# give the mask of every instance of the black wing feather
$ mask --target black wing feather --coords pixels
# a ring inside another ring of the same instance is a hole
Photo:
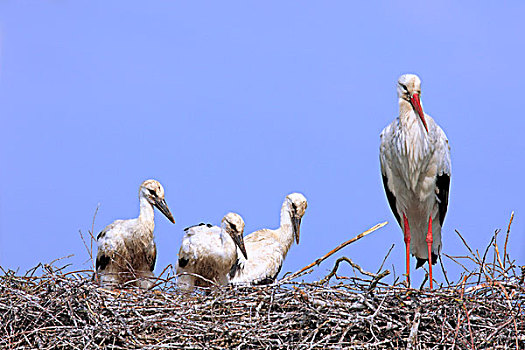
[[[202,222],[201,223],[194,225],[184,228],[184,231],[186,231],[190,229],[191,228],[201,226],[207,225],[206,226],[209,228],[213,227],[213,225],[209,223],[205,224],[207,223]]]
[[[96,269],[97,271],[101,271],[105,269],[106,268],[110,261],[110,257],[104,254],[98,254],[96,260]]]
[[[236,262],[234,264],[231,268],[229,273],[230,279],[234,278],[234,277],[237,272],[241,267],[240,264],[240,260],[237,258]]]
[[[97,241],[104,237],[105,237],[106,231],[104,230],[100,232],[97,236]]]
[[[399,225],[402,227],[401,221],[398,211],[397,213],[396,200],[394,194],[392,193],[388,187],[388,180],[386,176],[387,175],[382,175],[382,178],[384,187],[389,204],[394,215]]]
[[[273,277],[269,276],[264,278],[263,279],[252,283],[254,285],[265,285],[274,283],[281,270],[282,266],[283,265],[280,265],[276,273]]]
[[[283,265],[280,265],[275,275],[273,276],[268,276],[256,281],[250,283],[253,285],[264,285],[271,284],[275,281],[281,270],[282,266]],[[236,262],[231,269],[229,274],[230,278],[233,278],[237,272],[241,267],[239,258]]]
[[[450,182],[450,175],[444,173],[436,177],[436,186],[438,190],[437,192],[437,196],[439,200],[439,217],[441,226],[442,226],[447,212]]]
[[[153,255],[148,257],[149,268],[152,273],[154,269],[156,264],[156,258],[157,252],[156,245],[154,245],[153,248]]]
[[[178,263],[179,267],[184,268],[189,263],[189,259],[181,258],[179,258]]]

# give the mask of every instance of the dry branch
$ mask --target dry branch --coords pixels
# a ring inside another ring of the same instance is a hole
[[[339,245],[335,248],[323,256],[319,258],[310,264],[304,267],[300,270],[288,276],[285,280],[291,280],[300,275],[304,272],[310,269],[315,266],[317,266],[323,261],[348,245],[353,243],[373,232],[383,227],[388,224],[388,222],[384,222],[378,224],[363,232],[359,234],[353,238]]]

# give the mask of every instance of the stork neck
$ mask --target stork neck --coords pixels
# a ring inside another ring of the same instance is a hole
[[[140,215],[139,213],[138,221],[145,225],[151,232],[153,232],[154,226],[154,209],[153,207],[145,197],[141,196],[140,197]]]
[[[407,123],[408,119],[414,119],[417,117],[415,112],[412,106],[409,102],[402,98],[399,98],[399,115],[401,122]]]
[[[291,211],[288,204],[288,200],[286,199],[283,204],[281,209],[280,222],[280,229],[281,233],[278,238],[283,246],[286,254],[293,243],[294,237],[293,226],[291,218]]]
[[[220,227],[220,236],[222,245],[224,246],[226,241],[230,240],[233,241],[233,240],[230,235],[227,231],[224,223],[222,223]]]
[[[399,98],[399,122],[403,130],[407,130],[406,131],[414,129],[418,130],[418,134],[424,137],[427,134],[425,130],[424,126],[422,122],[410,103],[404,99]]]

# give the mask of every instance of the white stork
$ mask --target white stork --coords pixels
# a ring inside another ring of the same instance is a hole
[[[273,283],[277,277],[288,252],[295,238],[297,245],[299,242],[301,220],[307,207],[307,200],[301,193],[293,193],[288,195],[285,199],[281,209],[280,222],[280,227],[274,230],[264,229],[251,233],[245,237],[245,241],[246,249],[249,255],[248,261],[239,256],[237,263],[232,269],[230,273],[231,283],[236,284],[249,284],[260,285]]]
[[[154,228],[154,206],[158,208],[171,222],[176,223],[166,204],[164,197],[164,190],[160,183],[155,180],[146,180],[141,185],[139,189],[140,213],[139,218],[126,220],[117,220],[103,229],[97,236],[98,252],[96,260],[96,269],[100,284],[104,287],[120,287],[126,284],[133,284],[141,288],[150,288],[153,284],[151,280],[156,260],[156,247],[153,234]]]
[[[410,286],[410,252],[417,258],[416,268],[423,266],[425,262],[429,261],[430,289],[432,289],[432,264],[435,264],[441,249],[441,230],[447,209],[451,171],[450,149],[447,137],[443,131],[428,114],[424,114],[420,99],[421,91],[421,82],[418,76],[406,73],[399,78],[397,88],[400,109],[399,116],[381,132],[380,158],[382,177],[388,201],[395,217],[403,230],[406,249],[406,269],[408,286]]]
[[[243,235],[245,223],[239,214],[229,213],[222,218],[221,227],[214,226],[202,223],[185,229],[186,234],[183,238],[177,261],[176,270],[178,277],[178,286],[183,290],[191,292],[195,286],[204,287],[209,287],[212,285],[209,281],[221,285],[227,285],[229,280],[228,275],[232,267],[237,260],[237,246],[246,259],[247,256],[243,240]],[[196,277],[201,275],[204,279]]]

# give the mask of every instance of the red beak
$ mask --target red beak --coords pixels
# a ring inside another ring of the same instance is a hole
[[[421,106],[419,94],[416,93],[415,92],[411,98],[411,103],[413,108],[419,116],[428,134],[428,128],[425,120],[423,111]]]

